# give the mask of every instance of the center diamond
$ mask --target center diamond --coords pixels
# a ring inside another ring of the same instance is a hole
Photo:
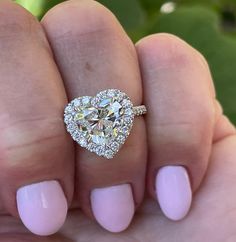
[[[89,150],[107,158],[112,158],[118,151],[120,147],[124,142],[128,135],[132,126],[134,114],[133,115],[132,104],[126,94],[114,89],[100,92],[94,98],[90,97],[83,97],[75,99],[71,102],[68,113],[65,110],[65,121],[67,124],[67,129],[71,134],[74,140],[78,142],[83,147],[87,148]]]
[[[81,107],[75,117],[75,120],[79,128],[84,134],[87,138],[87,140],[92,142],[98,145],[107,145],[118,136],[118,131],[122,124],[122,116],[124,116],[124,110],[120,103],[113,98],[111,98],[102,100],[98,105],[98,108],[92,107]]]

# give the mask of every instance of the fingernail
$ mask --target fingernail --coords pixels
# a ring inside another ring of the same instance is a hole
[[[67,212],[67,201],[65,197],[64,193],[58,181],[46,181],[22,187],[17,192],[17,205],[19,214],[21,219],[24,224],[32,233],[43,236],[47,236],[56,233],[62,226],[66,218]]]
[[[130,224],[134,214],[135,209],[131,186],[128,184],[124,184],[122,185],[113,186],[104,188],[94,189],[91,194],[91,204],[93,213],[98,223],[107,230],[111,232],[120,232],[126,229]]]
[[[169,219],[174,220],[179,220],[185,217],[190,209],[192,198],[192,194],[191,187],[188,174],[185,168],[181,166],[167,166],[160,169],[156,177],[156,185],[157,199],[161,208],[163,212]]]

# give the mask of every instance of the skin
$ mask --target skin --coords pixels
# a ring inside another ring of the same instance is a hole
[[[82,242],[86,241],[109,242],[188,241],[194,242],[203,241],[235,241],[236,207],[236,190],[234,186],[236,182],[236,132],[234,127],[224,115],[215,95],[213,84],[208,66],[201,54],[175,36],[164,34],[156,34],[142,39],[134,46],[116,19],[106,8],[91,0],[71,0],[59,5],[47,13],[40,24],[27,11],[11,2],[3,0],[0,4],[0,77],[0,129],[0,240],[4,242],[42,241],[47,242]],[[74,145],[63,124],[62,113],[67,101],[81,95],[95,95],[97,91],[109,88],[120,88],[128,94],[135,105],[143,103],[147,105],[149,113],[145,118],[136,118],[132,133],[124,146],[111,163]],[[30,234],[19,222],[15,199],[16,190],[22,186],[50,179],[57,179],[64,189],[70,208],[67,221],[59,233],[53,236],[43,238]],[[93,219],[89,199],[90,190],[99,187],[105,187],[129,182],[133,189],[135,202],[137,209],[133,222],[127,230],[118,234],[112,234],[99,227]],[[183,165],[188,169],[194,194],[193,204],[190,212],[186,218],[178,222],[173,222],[164,217],[155,199],[154,181],[157,170],[164,165]]]

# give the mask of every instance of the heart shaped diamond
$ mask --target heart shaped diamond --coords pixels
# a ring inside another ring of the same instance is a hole
[[[110,159],[116,154],[124,143],[128,136],[132,127],[134,118],[133,104],[132,103],[127,95],[119,90],[115,89],[109,89],[98,93],[95,97],[85,96],[74,99],[69,103],[65,109],[64,117],[64,121],[67,127],[67,131],[71,134],[72,138],[81,146],[98,155]]]

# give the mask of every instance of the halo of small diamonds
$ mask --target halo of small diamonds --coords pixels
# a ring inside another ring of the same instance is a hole
[[[66,107],[64,113],[64,120],[67,130],[71,135],[74,141],[76,141],[79,145],[100,156],[110,159],[117,153],[129,135],[133,124],[134,116],[139,115],[142,110],[135,110],[132,103],[127,95],[119,90],[115,89],[109,89],[100,92],[94,97],[87,96],[75,98]]]

